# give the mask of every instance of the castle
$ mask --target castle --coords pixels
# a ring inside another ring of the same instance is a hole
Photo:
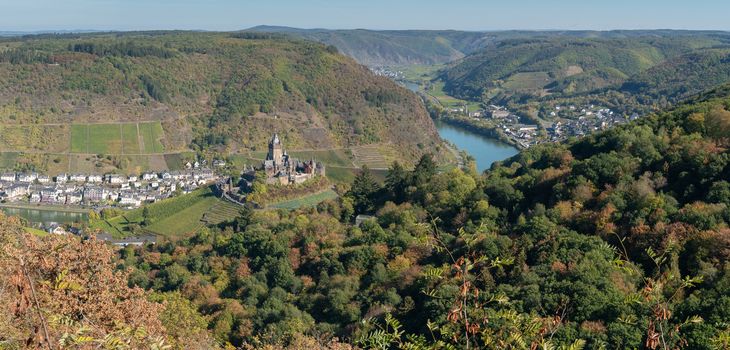
[[[289,185],[302,183],[316,176],[325,176],[325,167],[323,163],[312,160],[302,162],[297,159],[290,157],[284,149],[278,134],[274,134],[269,144],[267,157],[263,164],[267,179],[267,184],[274,184]]]

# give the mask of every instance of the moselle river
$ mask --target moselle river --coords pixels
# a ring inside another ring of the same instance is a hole
[[[517,154],[520,151],[514,147],[494,139],[476,133],[466,129],[447,124],[447,123],[437,121],[435,123],[439,133],[442,138],[454,144],[461,150],[465,151],[475,158],[478,172],[482,172],[490,167],[494,162],[504,160]]]
[[[84,222],[88,221],[88,214],[84,213],[56,210],[49,208],[48,210],[44,209],[16,208],[1,207],[0,208],[6,215],[24,218],[32,224],[47,224],[51,223],[68,224],[79,222]]]
[[[492,163],[509,158],[517,154],[520,151],[514,147],[489,137],[484,136],[468,130],[441,122],[436,122],[436,126],[442,138],[449,141],[454,144],[461,150],[468,152],[476,160],[477,170],[481,172],[491,167]],[[401,84],[410,90],[416,92],[420,91],[420,85],[409,81],[401,81]]]

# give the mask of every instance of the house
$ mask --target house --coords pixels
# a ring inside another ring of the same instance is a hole
[[[124,176],[117,174],[110,174],[106,175],[106,182],[111,184],[114,185],[119,185],[127,182],[127,178]]]
[[[137,197],[132,193],[124,193],[120,195],[120,197],[119,202],[120,206],[133,207],[139,207],[142,203],[141,199]]]
[[[510,116],[510,112],[505,110],[495,110],[491,112],[491,116],[493,119],[497,119],[506,118]]]
[[[40,203],[41,201],[41,196],[39,192],[35,192],[31,193],[29,201],[32,203]]]
[[[87,176],[84,174],[74,174],[69,177],[69,181],[78,183],[82,183],[86,182]]]
[[[65,183],[69,181],[70,180],[68,175],[64,173],[65,174],[61,174],[57,176],[56,175],[55,181],[58,183]]]
[[[193,168],[197,169],[200,168],[200,163],[197,161],[195,161],[193,165]]]
[[[8,200],[16,200],[27,195],[28,195],[30,189],[30,185],[26,185],[16,184],[16,185],[9,186],[11,187],[5,189],[5,193]]]
[[[90,183],[101,183],[103,182],[103,178],[102,175],[90,175],[87,177],[87,181]]]
[[[68,193],[67,193],[65,197],[65,204],[68,205],[72,205],[81,203],[83,199],[83,192],[79,191]]]
[[[212,164],[215,167],[221,168],[226,166],[226,162],[223,160],[214,160]]]
[[[52,223],[47,227],[46,231],[51,234],[61,235],[65,235],[69,233],[63,228],[63,227],[56,223]]]
[[[192,168],[192,164],[190,162],[186,162],[185,165],[184,165],[186,169],[190,169]]]
[[[53,188],[45,188],[40,191],[40,200],[42,203],[49,204],[53,204],[58,202],[58,195],[57,191]]]
[[[520,129],[517,130],[521,132],[531,131],[535,131],[537,130],[537,126],[535,125],[529,125],[518,128]]]
[[[46,175],[40,175],[37,177],[37,181],[42,184],[47,184],[51,182],[51,180],[50,176]]]
[[[4,174],[0,175],[0,179],[1,181],[14,182],[16,179],[16,174],[14,173],[2,173]]]
[[[132,175],[128,177],[128,182],[133,183],[138,181],[138,177],[134,175]]]
[[[83,192],[83,200],[88,203],[96,203],[105,200],[108,195],[107,190],[102,187],[86,187]]]
[[[38,174],[36,173],[31,173],[29,174],[20,174],[18,177],[18,181],[20,182],[27,183],[31,183],[35,181],[38,177]]]
[[[164,179],[170,179],[172,177],[170,173],[168,172],[164,172],[161,174],[161,178]]]
[[[155,173],[146,173],[142,174],[142,180],[145,181],[157,180],[158,179],[158,175]]]
[[[359,227],[360,225],[361,227],[362,223],[368,220],[376,218],[373,216],[359,214],[361,215],[357,215],[355,219],[355,225]]]

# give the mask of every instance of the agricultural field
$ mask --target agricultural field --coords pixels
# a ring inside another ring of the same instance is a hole
[[[348,167],[327,167],[326,172],[327,178],[333,182],[338,183],[352,183],[360,169]],[[383,182],[385,180],[387,173],[387,169],[370,169],[371,172],[377,181]]]
[[[69,138],[68,125],[0,125],[0,151],[42,151],[50,153],[61,153],[68,151]]]
[[[313,194],[299,198],[291,200],[281,202],[270,205],[269,204],[269,208],[276,209],[288,209],[290,210],[314,206],[326,200],[333,199],[338,197],[337,193],[331,190],[328,190],[323,192]]]
[[[195,158],[195,154],[191,152],[181,152],[183,153],[165,154],[164,157],[164,161],[169,170],[180,170],[184,169],[184,166],[187,161]]]
[[[511,90],[540,90],[549,83],[552,81],[547,72],[521,72],[513,75],[502,85],[505,88]]]
[[[164,133],[160,122],[146,122],[144,123],[124,123],[102,124],[74,124],[71,128],[71,152],[89,154],[147,154],[164,152],[162,141]]]
[[[301,160],[305,160],[314,159],[319,162],[323,162],[326,166],[353,166],[352,158],[353,158],[351,150],[339,149],[335,149],[333,150],[303,151],[295,151],[289,152],[292,156]]]
[[[383,155],[381,151],[381,147],[377,145],[371,145],[369,146],[352,147],[352,152],[355,159],[355,164],[359,167],[366,165],[372,169],[384,169],[389,167],[389,163]]]
[[[481,108],[481,104],[477,102],[462,100],[448,95],[444,90],[444,82],[438,81],[430,85],[430,88],[425,92],[429,95],[437,100],[443,107],[448,108],[452,108],[463,107],[465,104],[469,109],[471,111],[475,111]]]
[[[239,216],[242,209],[239,205],[226,201],[220,200],[216,204],[209,209],[203,216],[201,220],[206,224],[215,225],[232,220]]]
[[[172,198],[153,204],[147,205],[151,224],[143,228],[147,232],[164,236],[178,235],[192,232],[207,222],[215,224],[235,218],[239,213],[213,194],[210,188],[198,189],[192,193]],[[125,212],[121,215],[105,221],[101,220],[93,223],[91,227],[108,232],[115,236],[127,236],[132,234],[132,226],[137,225],[141,226],[144,220],[143,213],[144,207]]]
[[[5,169],[10,169],[14,167],[15,166],[18,155],[18,153],[14,152],[4,152],[0,153],[0,168]]]

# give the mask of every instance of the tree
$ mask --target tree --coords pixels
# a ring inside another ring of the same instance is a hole
[[[388,172],[385,183],[385,187],[388,192],[388,196],[395,202],[401,202],[405,200],[405,189],[408,184],[407,180],[408,175],[406,171],[401,164],[396,160],[392,165]]]
[[[412,183],[416,186],[420,186],[426,183],[430,178],[436,174],[437,168],[432,156],[430,153],[422,155],[413,172],[413,179]]]
[[[364,165],[359,173],[354,180],[351,189],[348,193],[348,197],[353,198],[356,213],[369,213],[373,211],[375,202],[374,198],[380,188],[366,164]]]

